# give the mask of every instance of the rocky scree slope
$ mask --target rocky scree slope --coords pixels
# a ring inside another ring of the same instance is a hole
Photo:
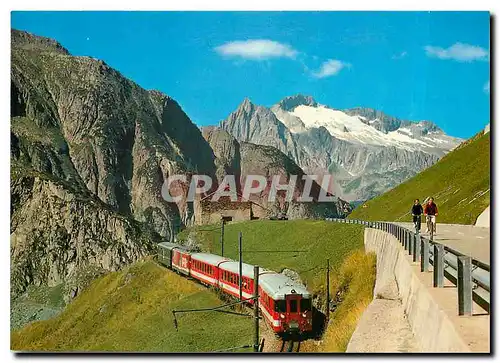
[[[217,127],[204,127],[203,134],[215,153],[216,159],[218,183],[222,183],[223,176],[229,174],[236,176],[236,186],[240,195],[242,186],[239,181],[244,181],[250,175],[263,175],[267,177],[269,186],[273,176],[279,176],[279,184],[289,184],[291,175],[297,175],[297,182],[293,193],[294,197],[292,201],[286,202],[284,193],[278,192],[276,201],[268,202],[269,192],[269,187],[257,195],[251,196],[251,200],[268,210],[269,216],[275,215],[279,212],[285,212],[289,219],[316,218],[323,218],[329,216],[346,216],[351,210],[349,203],[334,196],[334,202],[317,202],[321,192],[321,186],[313,181],[309,195],[315,202],[303,203],[297,201],[298,197],[303,195],[305,183],[302,178],[306,173],[289,157],[274,147],[238,141],[226,131]]]
[[[329,173],[334,175],[335,183],[329,191],[344,199],[352,201],[369,199],[389,189],[433,164],[451,149],[458,145],[461,140],[447,135],[434,124],[428,121],[414,122],[395,118],[376,110],[365,108],[358,108],[346,110],[336,110],[318,103],[310,96],[296,95],[284,99],[270,108],[254,105],[249,99],[245,99],[220,125],[239,141],[274,146],[290,157],[308,174],[322,174]]]

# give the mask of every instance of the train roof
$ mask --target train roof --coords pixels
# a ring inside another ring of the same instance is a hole
[[[192,255],[191,253],[191,258],[216,266],[220,263],[226,261],[228,261],[228,259],[217,255],[206,253],[193,253]]]
[[[174,248],[178,248],[185,249],[185,247],[181,246],[181,245],[169,242],[162,242],[157,245],[167,249],[172,250]]]
[[[259,269],[259,285],[274,299],[284,299],[285,295],[294,294],[299,294],[306,298],[312,297],[305,287],[305,286],[292,280],[292,279],[282,274],[262,268]],[[227,261],[219,265],[222,269],[239,274],[239,261]],[[254,266],[246,263],[242,263],[242,272],[243,276],[253,279],[254,275]],[[292,292],[293,289],[296,292]]]
[[[230,260],[220,265],[220,268],[224,269],[224,270],[232,272],[239,274],[239,262],[237,261]],[[242,273],[244,277],[247,277],[253,279],[254,277],[254,265],[246,264],[247,263],[242,263]],[[260,268],[259,272],[259,276],[264,271],[268,271],[261,268]]]
[[[305,286],[292,280],[292,279],[282,274],[279,274],[275,272],[267,271],[269,272],[259,275],[259,285],[267,291],[273,299],[285,299],[285,295],[294,294],[299,294],[306,298],[312,297],[305,287]]]

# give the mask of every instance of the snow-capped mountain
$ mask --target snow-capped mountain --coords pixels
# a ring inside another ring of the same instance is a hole
[[[389,131],[382,127],[382,121],[376,117],[371,119],[356,113],[358,110],[361,114],[363,109],[354,109],[345,111],[333,109],[327,106],[314,103],[314,105],[307,105],[301,104],[288,111],[281,108],[279,104],[271,108],[277,118],[293,133],[299,133],[307,131],[308,129],[324,127],[329,132],[331,136],[357,144],[383,146],[393,146],[410,150],[442,150],[444,154],[457,144],[457,139],[444,134],[442,130],[432,123],[427,121],[416,122],[404,121],[400,122],[399,127]]]
[[[221,122],[221,127],[227,130],[238,140],[277,147],[296,161],[308,174],[320,174],[329,173],[334,175],[335,183],[330,190],[346,200],[366,200],[387,190],[432,164],[460,143],[461,139],[446,135],[438,126],[429,121],[416,122],[399,119],[370,108],[358,108],[339,110],[318,103],[310,96],[296,95],[284,99],[270,108],[254,105],[247,99],[225,120]]]

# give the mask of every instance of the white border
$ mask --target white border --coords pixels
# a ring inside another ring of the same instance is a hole
[[[451,1],[423,0],[408,2],[397,0],[379,0],[375,1],[361,0],[340,1],[312,0],[298,2],[287,0],[272,1],[266,0],[255,0],[248,2],[238,2],[226,0],[203,1],[199,0],[186,0],[174,2],[163,2],[150,0],[132,1],[128,0],[116,1],[90,0],[82,1],[44,0],[43,5],[44,10],[179,10],[337,10],[490,10],[495,14],[499,14],[500,2],[484,0],[464,1]],[[5,139],[1,144],[3,149],[0,160],[3,173],[1,189],[4,194],[2,213],[2,230],[4,237],[4,252],[0,255],[3,260],[1,264],[5,270],[1,275],[2,291],[9,291],[10,282],[9,277],[10,255],[6,241],[10,239],[10,209],[8,201],[11,197],[8,193],[10,183],[9,174],[5,171],[10,170],[9,130],[10,108],[9,99],[11,90],[7,88],[10,77],[10,58],[6,55],[10,53],[10,10],[30,10],[41,9],[42,2],[32,0],[25,0],[13,2],[2,2],[2,12],[0,12],[2,22],[1,45],[4,51],[4,57],[1,57],[2,67],[1,75],[4,94],[1,98],[2,108],[4,115],[0,134]],[[9,297],[5,294],[7,302],[3,310],[1,325],[2,329],[2,344],[1,355],[2,361],[12,361],[16,358],[10,351],[10,332]],[[111,358],[136,362],[140,362],[152,359],[168,359],[172,361],[198,359],[193,357],[182,358],[177,356],[161,357],[126,357],[122,356],[98,357],[94,356],[89,358],[96,362],[102,362]],[[494,97],[494,101],[498,101],[498,94],[492,90],[497,83],[496,78],[491,80],[491,93]],[[494,213],[495,219],[492,225],[500,225],[500,214]],[[73,360],[78,357],[65,356],[58,359],[64,362]],[[459,356],[445,357],[446,360],[460,360],[468,358]],[[286,359],[286,357],[271,357],[261,356],[258,360],[268,360],[278,358]],[[498,50],[498,37],[493,37],[494,43],[490,46]],[[426,357],[407,357],[407,359],[415,360],[426,359]],[[221,357],[205,357],[205,359],[216,361]],[[493,170],[498,170],[498,158],[493,166]],[[300,360],[311,360],[315,358],[301,356]],[[492,135],[496,133],[494,124],[492,122]],[[350,359],[359,360],[366,357],[351,357]],[[500,248],[496,247],[497,254],[493,257],[497,258]],[[248,359],[252,357],[238,357],[238,359]]]

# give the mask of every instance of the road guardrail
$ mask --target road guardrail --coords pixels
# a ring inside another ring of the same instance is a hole
[[[420,262],[420,272],[429,272],[432,265],[433,279],[433,286],[437,288],[443,288],[445,277],[458,287],[458,315],[472,315],[472,306],[473,300],[489,313],[490,309],[490,266],[484,263],[442,244],[424,237],[417,233],[395,223],[380,221],[367,221],[355,219],[326,218],[326,220],[339,223],[358,224],[384,231],[396,237],[397,239],[412,258],[413,262]]]

